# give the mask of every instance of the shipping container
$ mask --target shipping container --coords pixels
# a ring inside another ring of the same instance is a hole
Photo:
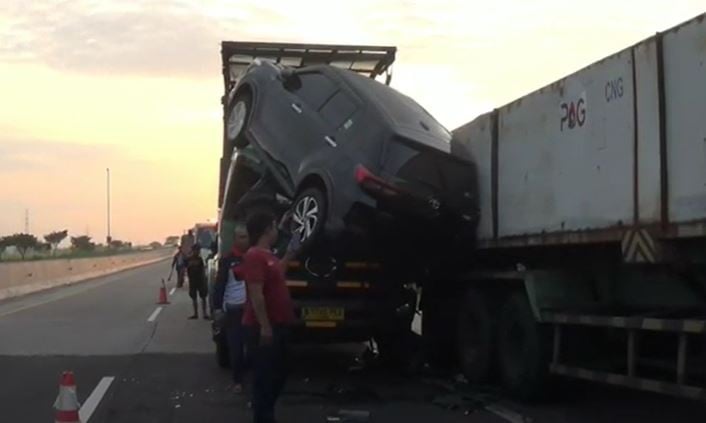
[[[549,373],[706,401],[706,175],[706,14],[665,31],[477,118],[453,131],[452,153],[476,163],[481,217],[477,231],[478,243],[467,248],[467,271],[434,273],[423,285],[424,338],[433,353],[455,351],[464,374],[473,383],[497,382],[524,399],[544,395]]]
[[[591,243],[620,241],[631,227],[644,228],[650,236],[664,239],[706,235],[706,56],[706,20],[701,16],[619,52],[476,119],[456,130],[453,152],[477,163],[482,217],[478,233],[482,247]]]

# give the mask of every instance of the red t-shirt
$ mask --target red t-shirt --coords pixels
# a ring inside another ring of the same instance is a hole
[[[270,324],[275,325],[282,325],[291,324],[295,319],[293,304],[285,280],[284,272],[281,268],[279,259],[271,252],[258,247],[251,247],[245,255],[242,268],[248,292],[253,283],[262,283],[266,309]],[[248,293],[243,320],[243,325],[254,326],[259,325],[251,302],[251,297]]]

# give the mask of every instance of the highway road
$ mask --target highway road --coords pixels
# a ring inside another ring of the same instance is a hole
[[[250,422],[247,398],[228,393],[229,375],[215,365],[210,337],[210,322],[186,320],[191,311],[186,290],[171,290],[170,305],[156,306],[160,280],[168,273],[168,262],[161,262],[75,285],[0,302],[0,422],[48,422],[53,420],[52,404],[57,395],[59,376],[63,370],[72,370],[76,376],[79,400],[83,403],[91,396],[83,411],[84,422],[134,423],[175,422]],[[335,345],[326,347],[298,346],[294,354],[295,368],[280,406],[280,422],[324,422],[328,414],[341,408],[371,411],[371,422],[491,423],[496,422],[702,422],[706,415],[706,405],[687,401],[581,383],[560,382],[554,400],[531,406],[514,403],[491,391],[454,384],[447,379],[431,376],[406,378],[373,368],[358,370],[350,369],[355,357],[364,348],[359,345]]]

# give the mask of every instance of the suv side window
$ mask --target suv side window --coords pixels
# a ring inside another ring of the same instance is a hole
[[[336,89],[335,83],[322,74],[317,72],[308,72],[299,74],[298,75],[301,85],[293,92],[301,99],[314,111],[318,111],[325,102],[329,99]]]
[[[353,114],[356,110],[356,105],[348,94],[340,89],[334,96],[329,99],[323,107],[320,112],[323,118],[331,124],[335,129],[340,129]]]

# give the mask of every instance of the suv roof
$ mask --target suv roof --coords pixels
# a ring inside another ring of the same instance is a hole
[[[282,65],[297,68],[315,65],[325,64],[353,71],[371,78],[386,74],[385,83],[389,85],[391,78],[391,66],[395,59],[397,47],[346,45],[307,44],[255,42],[241,42],[223,41],[221,47],[224,80],[226,92],[230,89],[241,73],[247,67],[257,58],[268,59]]]

